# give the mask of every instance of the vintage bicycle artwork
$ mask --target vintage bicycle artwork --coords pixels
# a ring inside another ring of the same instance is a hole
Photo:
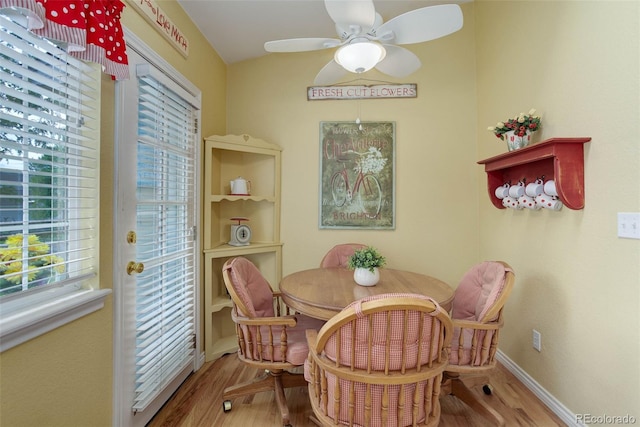
[[[356,175],[353,186],[350,185],[349,174],[346,165],[348,160],[344,159],[337,160],[345,165],[343,169],[334,173],[331,180],[331,190],[335,206],[341,207],[348,203],[352,203],[354,199],[353,195],[356,194],[356,201],[363,214],[370,218],[376,218],[380,212],[382,197],[382,189],[379,181],[376,176],[383,168],[387,160],[382,155],[379,149],[375,147],[370,147],[366,153],[359,153],[348,149],[347,154],[353,153],[359,157],[356,161],[355,171]]]
[[[321,122],[320,143],[321,174],[320,185],[320,228],[395,228],[394,204],[395,124],[391,122]]]

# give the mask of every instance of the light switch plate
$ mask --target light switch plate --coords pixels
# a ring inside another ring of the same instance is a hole
[[[636,239],[640,239],[640,213],[632,213],[618,212],[618,237],[625,238]]]

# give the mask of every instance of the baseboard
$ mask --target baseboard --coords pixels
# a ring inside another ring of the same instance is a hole
[[[525,371],[499,350],[496,354],[496,359],[531,391],[554,413],[569,427],[581,427],[585,425],[578,422],[576,415],[567,408],[551,394],[538,383]]]

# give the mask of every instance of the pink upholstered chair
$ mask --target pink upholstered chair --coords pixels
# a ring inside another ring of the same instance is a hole
[[[502,310],[512,290],[515,278],[513,270],[507,263],[499,261],[487,261],[474,266],[465,274],[455,292],[451,313],[454,329],[451,345],[450,363],[445,372],[445,381],[450,380],[451,393],[463,401],[478,413],[491,420],[496,425],[504,425],[504,418],[484,399],[478,399],[459,378],[462,373],[466,378],[475,375],[485,375],[476,379],[476,383],[484,383],[483,389],[486,395],[491,394],[491,389],[488,385],[486,375],[496,364],[495,356],[498,344],[499,332],[503,324]]]
[[[320,425],[379,426],[437,426],[440,416],[439,396],[443,372],[448,362],[448,349],[452,334],[452,325],[448,314],[431,298],[414,294],[384,294],[361,299],[351,304],[327,322],[319,332],[307,330],[309,358],[305,366],[305,376],[309,382],[309,394],[316,423]]]
[[[281,302],[279,292],[274,292],[269,284],[254,264],[246,258],[239,257],[228,260],[223,267],[223,278],[227,289],[233,301],[232,318],[235,323],[239,346],[238,357],[250,366],[265,370],[262,376],[250,382],[236,385],[226,388],[223,393],[223,408],[225,412],[231,410],[231,399],[273,389],[282,419],[283,425],[289,425],[289,414],[283,388],[307,385],[302,374],[292,374],[286,370],[303,365],[308,354],[308,350],[304,331],[309,328],[317,330],[325,323],[300,314],[290,315],[288,308]]]
[[[326,253],[321,262],[320,267],[325,268],[339,267],[346,268],[348,264],[348,260],[355,251],[366,247],[366,245],[357,243],[348,243],[346,244],[340,244],[335,246]]]

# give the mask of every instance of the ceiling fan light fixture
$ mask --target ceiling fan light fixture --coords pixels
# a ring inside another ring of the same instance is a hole
[[[385,48],[381,44],[374,42],[367,41],[348,44],[343,46],[337,50],[334,56],[335,61],[348,71],[355,73],[363,73],[371,69],[386,56]]]

